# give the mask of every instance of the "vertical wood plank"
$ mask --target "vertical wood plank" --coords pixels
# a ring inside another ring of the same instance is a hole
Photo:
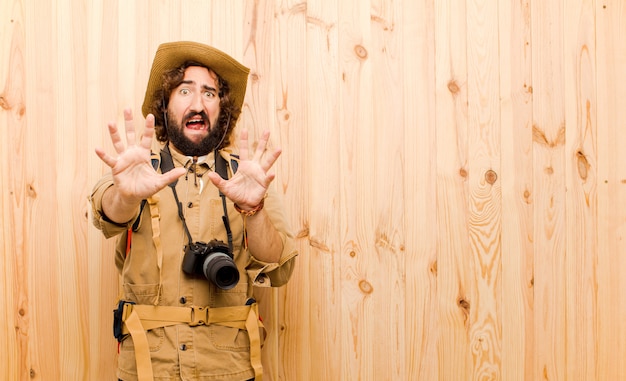
[[[535,221],[534,236],[535,274],[534,278],[535,294],[535,325],[536,353],[534,378],[565,379],[566,375],[566,293],[565,289],[566,275],[564,267],[566,252],[565,211],[565,145],[566,123],[565,118],[563,64],[563,3],[559,1],[541,2],[534,0],[531,4],[532,36],[533,119],[533,163],[535,195],[534,214]]]
[[[518,2],[499,2],[500,97],[501,135],[502,242],[502,380],[535,381],[533,369],[534,353],[533,284],[533,197],[533,193],[532,118],[532,84],[531,67],[532,61],[530,15],[530,0]]]
[[[25,164],[22,156],[27,147],[28,142],[25,135],[26,123],[25,113],[26,101],[26,39],[25,32],[27,16],[21,1],[5,1],[0,3],[0,127],[0,147],[3,159],[0,165],[0,187],[2,194],[0,201],[1,214],[0,227],[0,242],[2,242],[2,275],[0,282],[0,302],[4,307],[0,316],[0,326],[4,327],[0,336],[0,357],[5,359],[5,366],[0,372],[1,379],[29,378],[30,359],[29,354],[31,319],[28,261],[25,251],[28,230],[26,224],[26,203],[29,189],[25,186]]]
[[[55,101],[48,104],[56,110],[56,155],[55,162],[60,170],[56,174],[56,189],[52,192],[58,204],[58,210],[54,210],[57,226],[66,227],[57,232],[59,264],[58,269],[58,307],[62,306],[64,318],[60,319],[58,348],[61,364],[74,364],[74,366],[60,366],[60,379],[86,379],[89,365],[88,350],[88,326],[87,289],[81,285],[87,285],[87,257],[79,254],[85,252],[85,245],[87,198],[88,193],[84,167],[87,150],[87,130],[81,127],[87,125],[88,117],[85,112],[87,96],[86,72],[87,62],[85,53],[87,49],[86,39],[85,6],[83,1],[59,0],[56,5],[57,11],[57,50],[64,53],[56,55],[56,72],[52,73],[60,87],[59,93],[64,95],[55,97]],[[73,102],[65,102],[66,97],[73,99]]]
[[[566,339],[567,379],[593,379],[597,373],[597,322],[596,318],[597,304],[597,200],[597,152],[596,49],[596,26],[594,2],[589,0],[580,0],[575,2],[569,2],[564,11],[563,35],[564,39],[564,83],[566,131],[565,146],[565,179],[567,186],[566,209],[566,227],[567,237],[565,270],[566,274],[566,295],[567,335]]]
[[[118,99],[115,95],[118,81],[118,10],[117,3],[104,0],[90,2],[87,11],[88,18],[87,47],[87,81],[85,115],[88,119],[84,127],[87,131],[88,149],[86,153],[86,174],[89,192],[100,177],[109,169],[97,156],[94,151],[95,147],[106,147],[108,152],[113,152],[105,122],[117,119]],[[90,361],[88,380],[108,380],[115,379],[116,367],[116,342],[112,334],[112,311],[115,306],[118,293],[119,276],[114,264],[114,239],[107,240],[103,239],[101,232],[94,228],[91,221],[91,210],[89,210],[87,225],[87,251],[75,253],[88,258],[88,298],[89,350],[88,354]]]
[[[498,16],[498,7],[496,1],[472,0],[467,3],[468,130],[469,206],[469,238],[473,264],[475,287],[470,291],[469,316],[471,323],[469,337],[473,368],[471,379],[501,379],[501,374],[501,257],[502,253],[501,240],[501,215],[502,209],[500,171],[500,120]]]
[[[623,148],[626,144],[626,130],[624,126],[626,119],[626,88],[622,85],[626,79],[626,31],[626,2],[603,2],[597,1],[595,9],[596,18],[597,66],[597,136],[598,224],[597,229],[598,235],[597,250],[598,254],[597,273],[598,302],[597,311],[598,332],[597,355],[598,364],[595,379],[626,379],[626,346],[626,301],[626,280],[623,275],[626,271],[626,216],[626,154]]]
[[[336,101],[340,76],[338,66],[338,36],[337,3],[331,0],[306,1],[306,10],[302,10],[304,3],[289,2],[291,9],[305,12],[306,20],[305,38],[306,50],[300,57],[297,49],[281,49],[281,59],[298,66],[292,68],[293,74],[301,76],[305,81],[282,92],[289,98],[301,94],[307,102],[302,106],[303,120],[292,112],[287,115],[282,110],[284,103],[278,116],[279,121],[287,116],[290,122],[288,162],[293,171],[289,177],[288,205],[294,217],[296,235],[300,238],[297,270],[286,289],[286,297],[280,308],[285,308],[287,328],[277,361],[284,363],[284,379],[321,380],[341,379],[341,345],[339,341],[341,297],[340,278],[340,201],[341,179],[339,171],[339,106]],[[279,29],[283,35],[293,28],[284,28],[282,22]],[[295,366],[287,365],[292,361],[299,365]]]
[[[406,364],[404,354],[406,336],[405,329],[406,274],[405,257],[406,232],[404,222],[405,215],[404,206],[405,200],[404,185],[405,145],[403,104],[397,100],[403,97],[402,61],[405,56],[402,46],[402,2],[387,0],[373,0],[370,6],[370,25],[371,43],[366,46],[371,67],[371,80],[371,85],[369,97],[364,97],[371,105],[373,113],[371,121],[362,127],[367,127],[371,136],[371,146],[363,145],[358,153],[364,157],[360,161],[366,163],[373,156],[373,168],[363,167],[357,172],[362,182],[366,202],[359,213],[355,213],[355,218],[365,217],[362,223],[371,224],[363,239],[371,248],[366,251],[366,279],[360,280],[371,284],[370,304],[373,320],[371,326],[365,326],[369,333],[364,335],[364,342],[372,348],[373,363],[371,376],[373,380],[389,379],[406,380]],[[361,285],[361,292],[366,293],[370,290]],[[372,215],[368,216],[367,209],[371,209]],[[365,135],[365,131],[359,131],[359,135]]]
[[[370,2],[352,1],[341,1],[338,8],[339,24],[339,69],[343,78],[339,88],[340,120],[340,154],[339,169],[342,178],[340,206],[341,218],[341,306],[340,313],[341,317],[342,379],[372,380],[374,364],[378,366],[388,365],[387,358],[373,358],[374,345],[387,345],[375,329],[376,312],[374,306],[376,295],[382,290],[378,287],[381,280],[373,277],[376,249],[372,240],[373,233],[375,185],[371,176],[373,167],[376,163],[372,154],[375,149],[374,141],[372,100],[368,95],[372,94],[372,44],[370,32],[371,23]]]
[[[405,258],[404,262],[406,283],[405,290],[405,324],[406,339],[403,347],[406,364],[405,380],[438,380],[437,356],[438,328],[437,299],[437,274],[438,270],[437,255],[436,192],[436,161],[431,158],[436,157],[435,92],[435,57],[434,22],[435,2],[431,0],[403,2],[399,25],[402,41],[401,68],[402,84],[404,151],[405,160],[403,165],[404,200]]]
[[[436,152],[437,178],[436,182],[437,226],[437,305],[439,317],[438,373],[441,380],[460,380],[471,379],[471,354],[468,340],[470,325],[469,317],[473,284],[468,233],[469,196],[468,191],[468,118],[467,99],[466,14],[465,2],[449,1],[436,1],[435,6],[435,50],[437,54],[435,60]]]
[[[31,379],[45,378],[60,379],[63,355],[58,351],[62,333],[60,329],[63,316],[60,310],[59,295],[61,291],[59,280],[60,268],[63,264],[59,251],[57,216],[59,204],[56,198],[57,180],[57,143],[58,119],[53,100],[60,97],[57,74],[58,44],[58,24],[56,2],[33,3],[25,2],[24,6],[26,18],[26,74],[29,79],[26,83],[26,127],[23,132],[27,145],[20,156],[24,163],[23,186],[28,193],[24,208],[24,227],[25,237],[23,250],[20,254],[25,256],[28,271],[29,303],[27,312],[30,316],[28,368],[20,371],[30,374]]]

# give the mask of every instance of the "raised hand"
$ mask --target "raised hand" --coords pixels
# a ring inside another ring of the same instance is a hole
[[[100,148],[96,148],[96,153],[111,169],[114,185],[105,194],[105,199],[108,203],[103,203],[104,212],[108,217],[117,222],[123,222],[132,216],[135,208],[141,201],[153,195],[185,173],[185,168],[176,168],[164,174],[157,173],[151,164],[150,151],[154,130],[154,118],[151,114],[147,116],[144,131],[137,143],[132,113],[131,109],[125,109],[124,113],[126,140],[126,146],[122,140],[116,123],[112,122],[108,124],[109,134],[118,157],[113,157]]]
[[[244,210],[251,210],[261,203],[267,192],[268,187],[275,177],[275,174],[268,172],[281,154],[282,150],[280,148],[272,149],[268,148],[269,131],[264,131],[260,139],[257,147],[252,156],[250,157],[248,144],[248,130],[243,130],[240,135],[239,144],[239,151],[240,159],[237,171],[233,177],[228,180],[224,180],[216,172],[210,172],[208,175],[212,183],[221,190],[223,194]]]

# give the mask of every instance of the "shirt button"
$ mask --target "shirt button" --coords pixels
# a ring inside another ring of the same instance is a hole
[[[187,347],[186,344],[181,344],[180,346],[180,350],[182,351],[186,351]]]
[[[184,296],[180,298],[180,303],[182,304],[186,304],[187,301],[186,296],[185,298]]]
[[[188,202],[187,206],[188,208],[192,208],[193,207],[193,203],[192,202]]]

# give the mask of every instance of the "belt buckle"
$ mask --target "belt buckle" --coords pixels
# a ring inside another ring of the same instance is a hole
[[[191,321],[188,326],[208,325],[208,318],[209,308],[207,307],[198,307],[195,306],[191,307]]]
[[[124,322],[128,316],[134,302],[120,300],[118,304],[118,308],[113,311],[114,315],[113,324],[113,330],[114,336],[120,343],[127,335],[123,333],[123,326]]]

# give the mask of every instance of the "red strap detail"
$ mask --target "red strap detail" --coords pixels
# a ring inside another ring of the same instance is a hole
[[[128,229],[127,234],[127,240],[126,251],[125,256],[127,257],[130,252],[131,248],[131,247],[132,229]]]

